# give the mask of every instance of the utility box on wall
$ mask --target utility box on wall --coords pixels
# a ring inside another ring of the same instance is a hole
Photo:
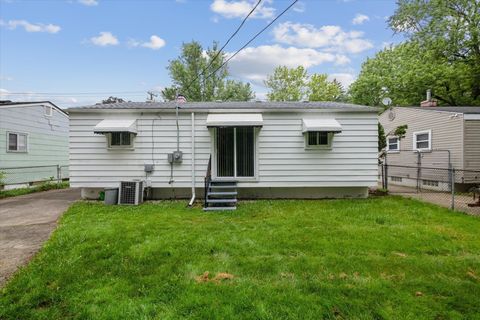
[[[168,154],[168,162],[171,163],[181,163],[183,159],[183,152],[181,151],[175,151],[172,153]]]

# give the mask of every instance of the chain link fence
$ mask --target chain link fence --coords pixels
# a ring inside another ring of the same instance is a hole
[[[416,165],[414,166],[383,163],[379,165],[379,185],[384,189],[388,190],[390,194],[397,194],[419,199],[453,209],[473,214],[480,214],[480,171],[466,170],[457,170],[453,168],[443,168],[429,167]]]
[[[58,181],[67,180],[69,177],[69,167],[66,165],[49,165],[47,166],[33,166],[0,168],[0,187],[11,185],[22,185],[29,184],[29,185],[41,182],[52,181]]]

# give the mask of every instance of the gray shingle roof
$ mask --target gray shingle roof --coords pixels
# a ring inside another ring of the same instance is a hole
[[[379,110],[377,108],[359,105],[335,102],[255,102],[188,102],[180,105],[181,109],[197,110],[222,109],[270,109],[274,110],[291,109],[300,109],[304,110],[309,109],[319,110],[324,109],[343,109],[346,111],[354,111],[375,112]],[[78,110],[93,109],[175,109],[175,102],[154,102],[150,103],[144,102],[123,102],[125,103],[101,104],[72,108],[68,109],[69,112],[74,112]]]
[[[458,113],[467,114],[480,114],[480,106],[445,106],[443,107],[412,107],[415,109],[429,110],[442,111]]]

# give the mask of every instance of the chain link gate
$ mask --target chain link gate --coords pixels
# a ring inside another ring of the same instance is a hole
[[[480,191],[480,171],[458,170],[453,167],[449,150],[432,150],[428,152],[422,152],[415,150],[402,150],[398,152],[387,153],[379,164],[379,182],[383,188],[388,190],[390,194],[396,194],[415,198],[440,205],[452,209],[454,209],[474,214],[480,214],[480,203],[478,200],[478,194]]]

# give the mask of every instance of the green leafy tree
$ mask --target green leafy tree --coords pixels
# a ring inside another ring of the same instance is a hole
[[[387,146],[385,133],[384,128],[379,122],[378,125],[378,151],[382,151]]]
[[[379,105],[384,97],[390,97],[395,105],[417,105],[425,99],[425,93],[427,89],[432,89],[433,97],[438,100],[440,104],[459,105],[480,104],[479,99],[475,100],[470,93],[472,79],[469,75],[469,65],[462,63],[449,61],[446,57],[438,55],[436,51],[417,42],[410,41],[394,47],[387,48],[377,53],[374,58],[367,59],[363,64],[358,78],[350,87],[351,100],[355,103],[369,105]]]
[[[244,83],[229,79],[224,82],[220,82],[216,96],[217,100],[228,101],[247,101],[255,98],[255,97],[249,83]]]
[[[222,53],[217,56],[219,50],[216,43],[210,48],[204,51],[201,45],[195,41],[183,44],[181,54],[177,59],[170,61],[167,68],[173,83],[173,87],[168,87],[161,91],[164,99],[170,101],[175,99],[177,93],[185,96],[188,101],[212,101],[221,99],[227,96],[229,100],[242,101],[253,99],[254,95],[251,89],[250,85],[240,82],[232,80],[226,80],[228,74],[228,70],[226,66],[220,67],[225,61],[225,55]],[[214,72],[218,67],[218,71]]]
[[[328,74],[313,74],[310,78],[307,85],[308,87],[308,97],[309,101],[337,101],[341,99],[344,93],[343,87],[336,79],[332,81],[327,80]]]
[[[301,66],[294,68],[289,68],[285,66],[280,66],[275,69],[273,74],[268,76],[267,80],[263,82],[270,91],[267,96],[270,101],[300,101],[306,99],[310,101],[338,101],[345,100],[345,93],[341,84],[337,80],[328,81],[328,74],[314,74],[309,76],[306,70]]]
[[[305,99],[307,92],[307,72],[301,65],[296,68],[289,68],[285,66],[280,66],[275,69],[273,74],[268,76],[264,83],[266,87],[270,89],[270,93],[267,93],[267,98],[271,101],[300,101]]]
[[[389,24],[395,32],[404,34],[411,40],[419,43],[424,48],[433,51],[442,64],[448,63],[457,67],[456,72],[458,76],[463,72],[461,79],[463,86],[461,94],[465,99],[480,105],[480,0],[399,0],[395,13],[390,17]],[[459,93],[451,93],[454,98]],[[457,101],[445,101],[451,104]]]

